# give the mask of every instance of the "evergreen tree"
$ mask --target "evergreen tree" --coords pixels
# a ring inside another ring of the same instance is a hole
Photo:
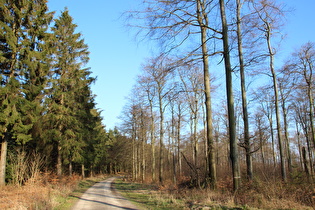
[[[45,32],[53,14],[46,14],[47,10],[46,1],[1,0],[0,3],[0,78],[1,82],[0,89],[0,137],[1,147],[0,170],[0,185],[4,185],[7,148],[8,143],[13,144],[24,145],[32,139],[30,133],[33,124],[34,114],[32,118],[30,111],[35,107],[30,104],[35,100],[26,100],[26,96],[31,92],[29,88],[24,89],[22,84],[28,84],[31,80],[30,74],[33,80],[38,80],[38,72],[41,72],[42,66],[42,50],[40,50],[39,43],[43,40]],[[43,87],[35,83],[33,87],[39,89]]]
[[[47,77],[51,60],[51,53],[50,42],[51,35],[48,31],[49,24],[51,23],[53,16],[53,12],[48,12],[47,1],[45,0],[40,0],[38,1],[29,1],[30,3],[27,10],[28,15],[28,19],[25,24],[28,30],[23,44],[24,51],[22,61],[25,67],[24,78],[22,85],[24,96],[26,100],[26,105],[23,110],[24,120],[25,124],[31,124],[32,126],[30,132],[32,139],[37,141],[31,141],[28,145],[29,150],[35,149],[35,146],[41,143],[40,137],[41,127],[41,117],[45,111],[45,107],[43,105],[43,100],[45,96],[45,92],[44,91],[47,86]]]
[[[55,50],[53,54],[53,65],[50,73],[49,92],[45,103],[48,108],[45,120],[46,130],[45,135],[52,145],[53,157],[56,158],[57,164],[56,168],[58,176],[62,174],[62,163],[68,163],[71,167],[72,162],[80,159],[81,155],[80,150],[83,145],[81,129],[82,125],[80,121],[79,113],[83,106],[80,102],[80,98],[87,95],[85,91],[94,79],[89,77],[90,72],[83,66],[89,61],[89,56],[88,48],[81,37],[81,33],[75,33],[76,26],[73,21],[66,8],[59,18],[55,20],[55,25],[52,27],[53,35],[52,45]]]

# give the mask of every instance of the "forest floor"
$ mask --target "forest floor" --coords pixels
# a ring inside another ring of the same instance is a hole
[[[234,194],[228,191],[226,187],[213,191],[206,189],[179,187],[174,186],[170,183],[166,183],[162,186],[153,185],[153,184],[138,183],[120,179],[121,180],[116,180],[114,186],[124,197],[137,204],[143,206],[144,209],[226,209],[283,209],[315,209],[312,196],[306,191],[302,192],[300,188],[294,188],[291,186],[284,190],[284,185],[273,183],[254,183],[250,186],[244,187]]]
[[[314,209],[314,192],[311,185],[303,184],[285,185],[280,182],[269,183],[256,181],[250,185],[243,186],[237,193],[231,193],[228,186],[223,183],[219,183],[217,191],[211,191],[206,189],[190,188],[183,186],[175,186],[170,183],[166,183],[162,186],[148,183],[140,183],[132,182],[127,179],[117,179],[113,185],[123,196],[143,209]],[[109,176],[99,176],[82,180],[79,176],[70,176],[59,180],[53,177],[45,178],[32,182],[24,183],[24,186],[8,185],[0,188],[0,209],[20,210],[29,209],[49,209],[62,210],[71,209],[86,190],[98,182],[106,179]]]
[[[76,175],[69,177],[63,177],[62,179],[58,179],[54,176],[48,175],[43,175],[39,180],[33,181],[28,182],[21,186],[9,184],[0,188],[0,210],[21,210],[44,209],[51,210],[49,209],[61,210],[70,209],[78,199],[84,192],[98,181],[106,179],[105,175],[83,179]]]

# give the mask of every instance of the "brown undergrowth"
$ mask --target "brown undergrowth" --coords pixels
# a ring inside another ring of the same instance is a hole
[[[273,180],[267,180],[255,179],[251,182],[244,181],[241,187],[235,192],[232,191],[232,180],[226,179],[218,181],[218,190],[201,189],[201,188],[182,185],[178,186],[172,185],[172,183],[167,181],[162,185],[155,188],[151,188],[143,193],[150,194],[150,201],[155,200],[155,203],[162,203],[162,201],[169,201],[168,205],[174,209],[314,209],[315,199],[314,185],[308,183],[304,180],[293,180],[289,183],[283,183],[277,179]],[[143,192],[136,189],[132,192],[141,194]]]
[[[66,197],[77,187],[80,177],[76,175],[69,177],[64,177],[58,180],[57,176],[50,174],[43,174],[36,180],[30,180],[23,185],[10,184],[6,186],[0,187],[0,209],[11,209],[16,210],[31,209],[52,209],[59,205],[59,197]]]

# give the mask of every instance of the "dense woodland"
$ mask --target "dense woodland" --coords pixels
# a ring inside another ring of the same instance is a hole
[[[149,0],[144,2],[139,10],[125,12],[127,26],[139,29],[136,37],[158,45],[159,53],[145,60],[121,115],[121,125],[116,129],[106,131],[90,88],[95,80],[87,66],[89,58],[88,48],[66,8],[58,17],[48,10],[46,1],[20,1],[6,0],[0,2],[0,48],[1,81],[0,96],[0,133],[1,139],[0,186],[8,182],[23,183],[35,176],[33,168],[38,168],[41,172],[54,173],[59,176],[77,173],[83,176],[96,173],[129,172],[135,180],[159,183],[185,184],[192,187],[222,188],[222,180],[229,180],[232,185],[225,185],[235,191],[256,179],[281,181],[285,183],[314,183],[314,148],[315,142],[313,88],[314,82],[315,44],[308,39],[299,49],[292,49],[292,54],[284,61],[278,57],[282,37],[281,30],[289,13],[283,2],[272,0],[237,0],[233,1],[185,0]]]
[[[35,1],[25,0],[9,0],[0,2],[0,78],[1,82],[0,95],[0,136],[1,148],[0,171],[0,185],[10,182],[22,184],[38,175],[38,171],[45,173],[53,173],[59,176],[75,173],[86,175],[95,173],[106,172],[109,161],[107,150],[111,145],[110,134],[106,132],[100,115],[101,111],[97,109],[94,100],[95,96],[91,91],[91,86],[95,80],[91,75],[90,69],[86,66],[89,60],[89,54],[88,47],[80,33],[76,32],[76,25],[66,8],[58,17],[48,10],[46,0]]]

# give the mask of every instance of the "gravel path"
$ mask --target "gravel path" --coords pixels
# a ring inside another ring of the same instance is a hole
[[[118,194],[112,187],[112,183],[116,178],[117,177],[113,177],[105,180],[94,185],[85,192],[78,201],[72,208],[72,210],[111,210],[120,209],[135,210],[140,208],[135,207],[132,203]]]

